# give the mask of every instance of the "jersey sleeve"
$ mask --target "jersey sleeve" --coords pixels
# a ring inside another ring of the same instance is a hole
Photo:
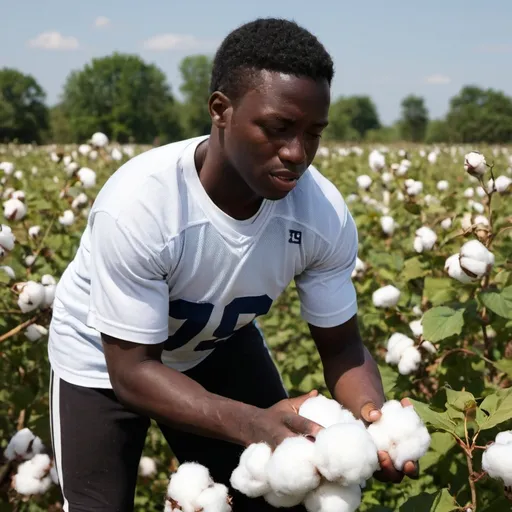
[[[164,268],[156,250],[151,250],[145,242],[143,234],[138,232],[135,223],[134,234],[108,213],[100,211],[95,214],[90,233],[91,248],[90,253],[90,299],[87,325],[105,334],[128,341],[144,344],[158,344],[168,339],[168,314],[169,294]]]
[[[347,207],[343,204],[344,213],[339,216],[339,222],[330,242],[322,241],[319,245],[317,255],[301,274],[296,276],[295,280],[301,305],[301,316],[307,322],[318,327],[328,328],[343,324],[358,312],[356,292],[351,276],[356,264],[358,248],[358,240],[357,227]]]

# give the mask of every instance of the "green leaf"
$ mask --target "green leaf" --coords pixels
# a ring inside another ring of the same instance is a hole
[[[486,397],[480,405],[479,410],[480,408],[481,413],[477,415],[477,420],[481,430],[491,429],[499,424],[512,419],[512,388],[501,390],[499,390],[493,394]]]
[[[399,374],[395,371],[388,365],[379,365],[379,370],[381,377],[383,385],[384,390],[384,394],[387,396],[391,395],[391,394],[395,388],[396,384]]]
[[[503,359],[496,361],[492,363],[494,367],[495,367],[500,371],[505,373],[510,377],[512,377],[512,359],[508,358],[510,359]]]
[[[405,209],[410,213],[414,215],[419,215],[421,212],[421,207],[417,203],[411,202],[406,202],[404,205]]]
[[[308,358],[307,354],[302,354],[295,358],[294,363],[293,365],[296,370],[300,370],[302,368],[307,366],[309,362],[309,358]]]
[[[442,489],[442,490],[434,494],[427,493],[425,492],[411,498],[399,508],[399,512],[450,512],[459,508],[456,504],[448,489]]]
[[[427,276],[424,281],[424,296],[431,302],[433,306],[438,306],[454,300],[457,296],[457,291],[453,286],[453,280],[450,278],[435,278]]]
[[[433,410],[426,404],[413,399],[409,399],[413,405],[415,410],[424,422],[439,430],[454,434],[457,426],[453,420],[451,420],[446,412],[441,413]]]
[[[432,342],[437,342],[456,334],[460,334],[464,325],[464,309],[455,310],[445,306],[431,308],[425,313],[422,321],[423,331],[423,336],[428,340]]]
[[[409,259],[405,261],[403,269],[400,276],[404,281],[408,281],[422,277],[423,277],[429,272],[425,267],[425,263],[421,261],[419,257],[415,257]]]
[[[466,391],[458,391],[451,389],[446,389],[447,401],[446,403],[453,408],[464,413],[465,412],[476,407],[476,401],[474,395]]]
[[[512,319],[512,286],[504,288],[501,292],[484,292],[480,293],[479,297],[484,305],[489,309],[498,315],[508,319]]]

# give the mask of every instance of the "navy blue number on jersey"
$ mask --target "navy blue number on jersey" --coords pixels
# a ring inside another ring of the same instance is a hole
[[[185,345],[202,331],[208,323],[215,305],[209,303],[195,303],[180,298],[169,302],[169,315],[174,318],[186,320],[165,343],[165,350],[174,350]],[[214,339],[201,341],[195,349],[197,351],[214,349],[217,340],[227,338],[234,332],[240,314],[252,314],[256,316],[267,314],[272,304],[272,299],[266,295],[234,298],[225,308],[220,323],[213,333]]]

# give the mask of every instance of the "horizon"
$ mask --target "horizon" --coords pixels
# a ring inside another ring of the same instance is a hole
[[[106,4],[93,0],[85,4],[70,5],[62,0],[53,0],[43,6],[32,0],[24,3],[5,5],[8,27],[0,33],[0,68],[10,67],[33,76],[45,91],[47,106],[56,105],[70,71],[81,69],[94,58],[107,56],[115,52],[139,55],[146,62],[154,64],[165,73],[173,95],[181,101],[179,63],[185,56],[202,53],[212,56],[223,38],[236,27],[258,17],[282,17],[294,20],[317,36],[333,57],[336,72],[331,89],[333,100],[340,96],[369,95],[375,104],[382,124],[390,125],[400,117],[400,101],[409,94],[423,96],[431,119],[444,117],[449,107],[449,100],[467,85],[490,88],[512,95],[512,77],[508,65],[512,52],[512,40],[508,28],[512,5],[490,0],[486,6],[473,0],[453,0],[449,3],[433,0],[428,6],[399,3],[385,5],[372,1],[357,5],[331,0],[318,0],[310,10],[307,4],[276,3],[264,0],[257,5],[240,5],[232,0],[221,0],[214,5],[191,0],[176,9],[173,5],[149,0],[144,7],[123,4],[118,0]],[[34,15],[27,18],[27,8]],[[487,32],[482,27],[493,28]]]

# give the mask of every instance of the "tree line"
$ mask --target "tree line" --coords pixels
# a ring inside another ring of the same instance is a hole
[[[207,106],[212,59],[205,55],[190,55],[180,62],[182,102],[176,99],[164,73],[155,65],[144,62],[139,56],[115,53],[109,56],[94,59],[79,70],[71,72],[66,79],[59,103],[49,108],[46,103],[46,93],[34,77],[11,68],[0,69],[0,142],[69,143],[87,140],[93,132],[100,131],[106,133],[110,139],[121,143],[132,142],[147,144],[160,144],[209,133],[210,121]],[[369,96],[343,96],[333,99],[330,111],[330,123],[324,135],[325,140],[360,142],[366,141],[388,143],[399,141],[435,143],[509,143],[512,139],[512,98],[500,91],[468,85],[450,100],[448,113],[441,119],[431,119],[423,98],[412,94],[402,100],[399,120],[388,126],[382,124],[375,104]]]

